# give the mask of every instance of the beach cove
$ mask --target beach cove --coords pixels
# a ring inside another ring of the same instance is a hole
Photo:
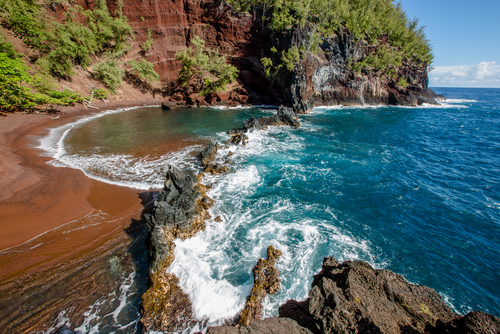
[[[277,265],[281,273],[282,287],[278,294],[265,298],[264,317],[275,315],[278,307],[289,299],[303,300],[307,295],[312,277],[319,270],[323,257],[332,255],[341,261],[357,259],[367,261],[376,268],[386,268],[401,274],[411,282],[428,285],[440,292],[455,312],[465,313],[473,308],[496,314],[495,277],[486,273],[499,258],[491,246],[497,236],[494,164],[485,162],[495,157],[495,133],[487,140],[484,136],[488,127],[496,124],[495,90],[481,92],[483,99],[474,91],[442,90],[452,97],[440,107],[403,108],[399,107],[346,107],[316,108],[310,115],[300,116],[302,125],[299,129],[283,127],[249,133],[249,144],[233,152],[230,174],[213,177],[206,182],[216,184],[208,194],[217,201],[211,212],[213,217],[222,216],[222,223],[209,221],[207,230],[192,239],[177,243],[176,259],[170,270],[178,276],[182,287],[190,297],[196,315],[204,325],[220,324],[240,310],[251,286],[251,269],[270,243],[283,251],[284,255]],[[197,108],[170,112],[133,110],[108,115],[88,122],[66,140],[70,143],[91,128],[97,138],[119,120],[132,125],[147,112],[148,117],[167,117],[172,123],[180,115],[185,119],[196,118],[198,123],[177,124],[176,129],[197,125],[183,146],[177,144],[177,156],[156,151],[140,165],[124,164],[125,168],[119,173],[100,159],[111,154],[101,147],[100,152],[88,151],[107,171],[108,183],[126,182],[132,170],[139,171],[147,181],[136,190],[102,183],[89,179],[76,170],[46,166],[55,173],[74,172],[93,185],[88,188],[100,197],[84,196],[83,204],[108,213],[111,224],[96,224],[75,234],[83,243],[99,234],[101,240],[81,247],[111,250],[101,254],[102,271],[96,270],[97,282],[109,282],[114,262],[138,269],[133,280],[128,271],[115,286],[95,283],[95,299],[116,289],[117,310],[120,306],[120,287],[129,286],[127,298],[140,300],[140,284],[129,284],[141,277],[146,286],[145,259],[118,260],[114,255],[127,254],[127,248],[145,241],[134,243],[125,230],[141,235],[140,223],[131,224],[129,219],[140,220],[140,212],[147,200],[139,197],[147,186],[160,189],[165,165],[175,162],[181,169],[197,173],[200,169],[196,155],[203,143],[213,140],[223,142],[228,139],[225,131],[238,125],[250,116],[265,116],[276,112],[273,108],[256,107],[245,109]],[[111,331],[115,319],[101,308],[102,319],[88,294],[88,306],[69,311],[57,302],[45,320],[50,325],[69,326],[74,332]],[[71,259],[82,286],[94,280],[89,270],[88,280],[82,273],[89,262],[100,262],[90,253],[80,252],[72,258],[66,248],[52,246],[54,259]],[[28,259],[39,259],[47,254],[42,245],[32,249]],[[22,263],[20,255],[11,253],[8,263]],[[478,170],[469,161],[479,162],[481,173],[476,176],[466,170]],[[463,154],[470,143],[478,142],[474,153]],[[103,172],[91,167],[85,173],[95,173],[94,178],[103,176]],[[66,161],[86,161],[72,159],[72,147],[68,144]],[[156,170],[148,168],[151,159],[161,161]],[[417,153],[426,158],[425,171],[419,167],[422,162]],[[473,210],[479,205],[486,205],[481,214]],[[48,300],[57,301],[65,298],[47,295]],[[479,138],[474,135],[479,127],[484,132]],[[480,263],[471,270],[463,271],[469,265]],[[448,277],[454,276],[456,284],[450,285]],[[442,158],[448,161],[443,170],[440,162]],[[135,325],[130,325],[124,332],[132,331]],[[470,241],[457,243],[463,237]],[[150,142],[147,147],[159,148]]]

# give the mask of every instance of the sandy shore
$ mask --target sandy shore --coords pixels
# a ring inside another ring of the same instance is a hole
[[[81,219],[90,213],[98,211],[107,214],[108,219],[119,216],[123,216],[123,212],[129,212],[129,217],[142,208],[140,195],[137,190],[110,185],[87,178],[81,171],[72,169],[51,167],[46,163],[50,158],[40,156],[37,149],[29,147],[31,136],[39,134],[46,128],[70,122],[77,117],[89,115],[99,111],[92,109],[88,110],[80,106],[65,109],[58,119],[53,119],[56,115],[35,115],[15,114],[0,118],[0,190],[0,255],[4,255],[6,249],[11,249],[47,232],[73,221]],[[0,261],[0,278],[34,264],[26,258],[6,267],[5,261]],[[138,106],[159,104],[159,101],[120,101],[108,104],[103,110]]]

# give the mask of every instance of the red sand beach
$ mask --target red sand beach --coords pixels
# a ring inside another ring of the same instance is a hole
[[[30,147],[30,136],[40,134],[47,128],[69,122],[80,116],[90,115],[98,111],[77,107],[65,109],[58,119],[53,119],[56,115],[35,115],[15,114],[0,118],[0,292],[3,300],[0,304],[5,317],[0,322],[0,326],[25,332],[41,329],[41,324],[51,322],[64,305],[51,300],[50,307],[42,303],[36,316],[31,313],[24,316],[19,307],[23,302],[24,291],[58,281],[67,280],[64,275],[73,275],[72,279],[78,281],[81,269],[101,256],[107,255],[126,244],[130,238],[124,230],[132,225],[133,220],[140,220],[144,199],[147,194],[137,190],[111,185],[90,179],[78,170],[54,167],[47,164],[50,158],[41,156],[39,150]],[[144,103],[150,105],[159,104],[159,101],[121,101],[110,104],[108,108],[140,106]]]

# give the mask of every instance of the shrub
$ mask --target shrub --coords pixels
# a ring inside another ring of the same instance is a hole
[[[297,47],[292,47],[285,52],[283,49],[281,60],[288,71],[292,72],[295,66],[300,60],[300,56],[299,51]]]
[[[20,54],[16,52],[12,44],[13,43],[8,42],[5,37],[1,33],[0,35],[0,52],[5,54],[7,57],[12,58],[16,58],[21,56]]]
[[[139,60],[141,61],[131,60],[127,63],[132,69],[132,73],[137,75],[141,80],[144,80],[149,83],[157,81],[159,81],[160,77],[158,73],[154,70],[154,68],[153,64],[149,62],[144,59]]]
[[[0,109],[4,111],[27,110],[31,110],[35,107],[45,104],[63,105],[65,106],[72,105],[83,101],[83,97],[79,94],[66,90],[63,92],[56,91],[40,82],[41,80],[38,76],[34,76],[29,72],[29,68],[18,57],[10,58],[7,54],[2,52],[0,55]],[[28,86],[36,87],[40,87],[38,92],[34,91]]]
[[[404,88],[407,88],[408,84],[406,79],[403,77],[401,77],[398,82],[398,85]]]
[[[93,72],[96,79],[101,81],[110,91],[113,95],[116,93],[116,89],[122,84],[122,80],[124,76],[125,72],[122,67],[123,63],[117,60],[113,59],[107,59],[97,64],[92,67]]]
[[[152,36],[151,29],[148,29],[147,33],[147,37],[145,42],[140,46],[144,53],[147,53],[151,49],[153,45],[153,41]]]
[[[181,61],[181,69],[178,75],[183,85],[188,84],[191,79],[196,77],[199,81],[201,85],[200,94],[205,94],[218,91],[225,90],[225,85],[234,81],[238,76],[238,70],[232,65],[226,63],[226,57],[221,55],[216,52],[208,50],[204,50],[205,41],[196,35],[192,41],[193,47],[186,48],[176,53],[176,59]]]
[[[103,100],[107,98],[109,94],[106,90],[101,88],[97,89],[94,88],[90,90],[90,91],[93,97],[97,99]]]

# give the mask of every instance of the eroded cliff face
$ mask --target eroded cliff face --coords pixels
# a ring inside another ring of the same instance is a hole
[[[363,41],[355,42],[352,35],[345,29],[332,36],[324,39],[320,45],[318,50],[314,52],[302,52],[301,59],[290,74],[289,79],[282,84],[290,89],[286,97],[288,103],[298,112],[307,112],[317,105],[401,105],[416,106],[424,103],[437,104],[436,99],[443,98],[437,95],[428,88],[427,66],[403,62],[393,77],[374,71],[363,70],[358,73],[351,69],[349,65],[350,60],[357,62],[372,52],[376,48]],[[275,45],[295,48],[308,50],[309,38],[314,31],[314,27],[310,26],[295,27],[292,32],[275,39]],[[395,78],[405,78],[407,87],[400,86]],[[381,36],[381,45],[387,42],[387,36]]]
[[[301,50],[301,58],[292,72],[283,71],[278,75],[266,77],[260,58],[267,57],[278,59],[282,51],[294,47],[308,51],[313,26],[297,26],[284,33],[273,32],[262,21],[262,14],[258,8],[249,13],[237,13],[225,2],[201,0],[146,0],[138,1],[124,0],[123,11],[134,31],[135,37],[127,58],[143,56],[154,65],[164,84],[163,95],[167,98],[178,95],[170,101],[199,105],[235,102],[241,104],[282,104],[293,107],[296,112],[306,112],[316,105],[359,105],[370,104],[415,105],[425,103],[436,103],[437,96],[428,88],[427,66],[404,63],[399,69],[396,77],[404,77],[408,84],[406,88],[398,85],[394,79],[370,71],[357,73],[348,67],[349,59],[360,60],[375,48],[362,41],[355,42],[348,31],[342,31],[331,37],[324,39],[316,53]],[[210,95],[200,98],[189,98],[195,90],[179,86],[177,79],[181,64],[175,60],[175,53],[190,45],[190,41],[196,34],[206,41],[206,47],[218,49],[220,53],[227,56],[229,62],[240,70],[238,83],[230,87],[227,96]],[[153,48],[145,54],[139,46],[146,41],[148,30],[152,31]],[[77,4],[85,8],[93,8],[94,0],[77,0]],[[118,1],[107,1],[111,13],[117,9]],[[277,49],[277,53],[270,52],[273,46]]]

